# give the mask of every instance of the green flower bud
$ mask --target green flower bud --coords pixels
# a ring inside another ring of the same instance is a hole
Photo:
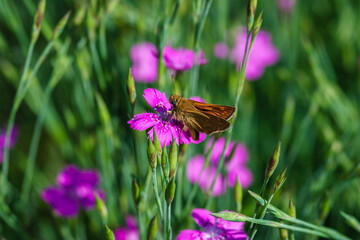
[[[115,238],[112,230],[106,225],[105,226],[105,239],[108,240],[115,240]]]
[[[277,192],[286,180],[285,173],[286,175],[287,168],[278,176],[274,185],[273,191],[274,193]]]
[[[136,100],[136,91],[134,79],[132,75],[131,69],[130,67],[127,81],[127,87],[128,99],[132,107],[134,107]]]
[[[280,238],[282,240],[287,240],[289,239],[288,234],[288,233],[287,229],[281,228],[279,228]],[[279,222],[282,224],[284,224],[284,221],[280,220]]]
[[[157,227],[158,223],[157,222],[157,215],[155,215],[150,222],[148,227],[147,238],[148,240],[152,240],[156,239]]]
[[[137,179],[134,175],[132,183],[132,194],[134,203],[136,207],[137,209],[140,201],[140,190],[137,180]]]
[[[151,138],[149,138],[148,142],[148,146],[147,151],[149,163],[151,168],[154,169],[156,168],[156,152],[153,142],[152,143]]]
[[[269,180],[272,175],[274,172],[278,164],[280,155],[281,146],[281,142],[279,142],[277,147],[275,149],[268,163],[265,174],[265,179]]]
[[[254,18],[256,10],[257,4],[257,0],[250,0],[248,1],[247,14],[247,31],[249,32],[252,28],[254,22]]]
[[[241,212],[242,208],[243,192],[241,184],[239,181],[238,177],[237,177],[234,189],[234,196],[237,207],[237,212]]]
[[[169,171],[168,156],[166,146],[165,146],[162,152],[161,164],[161,168],[162,167],[165,178],[169,178]]]
[[[177,160],[178,154],[177,149],[177,145],[174,140],[171,146],[169,154],[169,162],[170,170],[169,179],[171,179],[175,176],[177,168]]]
[[[95,194],[95,203],[96,207],[100,214],[104,222],[107,222],[108,212],[107,208],[104,202],[98,195],[99,194]]]
[[[162,152],[162,149],[161,144],[158,138],[157,134],[155,130],[153,130],[154,136],[153,134],[154,145],[157,152],[157,155],[159,163],[160,164]]]
[[[173,178],[172,177],[166,188],[165,195],[166,201],[168,205],[170,205],[174,198],[176,185],[175,183],[175,179]]]
[[[292,216],[290,217],[296,218],[296,209],[294,204],[292,200],[292,198],[290,198],[289,201],[289,216]]]
[[[259,31],[262,24],[262,17],[263,11],[261,11],[261,12],[256,20],[254,24],[254,27],[252,29],[252,44],[255,39]]]
[[[52,39],[55,39],[59,37],[68,21],[70,15],[70,11],[68,12],[67,13],[67,14],[63,16],[61,20],[60,20],[56,26],[52,36]]]
[[[33,27],[32,32],[32,42],[35,42],[38,38],[40,32],[42,20],[43,19],[46,3],[46,1],[44,0],[40,0],[38,6],[36,13],[34,17]]]

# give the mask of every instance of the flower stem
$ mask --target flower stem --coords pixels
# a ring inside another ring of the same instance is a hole
[[[156,169],[155,167],[152,171],[153,181],[153,188],[156,201],[156,205],[157,204],[160,215],[161,220],[163,217],[163,213],[161,204],[160,199],[158,193],[157,178]]]
[[[171,202],[167,207],[167,238],[168,240],[172,240],[172,234],[171,219]]]
[[[196,60],[198,61],[198,54],[200,46],[200,41],[204,25],[210,9],[212,2],[212,0],[205,0],[204,3],[199,4],[200,12],[199,10],[198,16],[195,17],[200,19],[195,19],[195,30],[193,48],[195,55]],[[196,95],[196,91],[198,87],[199,68],[199,64],[195,64],[191,71],[190,84],[190,96],[194,96]]]

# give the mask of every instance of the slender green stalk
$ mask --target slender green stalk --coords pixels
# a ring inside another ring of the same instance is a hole
[[[42,129],[46,113],[48,108],[50,97],[52,92],[59,80],[63,72],[58,72],[57,70],[49,82],[45,90],[44,98],[42,107],[38,116],[36,122],[28,156],[27,164],[25,172],[25,176],[23,181],[21,194],[20,201],[22,206],[28,201],[30,189],[32,183],[32,179],[34,171],[36,156],[37,152]],[[67,69],[67,66],[63,66],[62,70],[63,69]]]
[[[199,20],[195,22],[195,31],[194,38],[193,49],[195,53],[195,57],[196,61],[199,61],[199,55],[200,41],[202,34],[204,25],[208,15],[212,2],[212,0],[205,0],[204,3],[199,6],[201,9],[199,15]],[[198,87],[199,69],[199,64],[195,64],[192,69],[191,71],[190,82],[190,96],[194,96],[196,95],[196,91]]]
[[[271,194],[271,195],[268,201],[266,201],[266,204],[261,213],[259,217],[259,219],[263,219],[267,210],[274,195],[275,194]],[[253,240],[257,232],[258,228],[258,224],[255,224],[253,228],[252,227],[251,235],[250,239]]]
[[[1,181],[1,193],[0,198],[2,198],[6,195],[7,187],[7,179],[9,164],[9,153],[10,135],[12,128],[13,128],[16,115],[19,105],[13,104],[12,107],[6,130],[6,135],[4,148],[3,153],[3,157]],[[15,98],[14,102],[21,102],[19,98],[20,98],[20,94],[22,90],[25,83],[25,81],[29,68],[30,63],[33,53],[34,48],[36,41],[32,41],[30,44],[25,63],[24,69],[22,75],[20,79],[19,86],[16,92]]]
[[[157,204],[160,215],[161,220],[164,217],[163,214],[161,202],[159,197],[158,193],[157,178],[156,169],[155,167],[152,171],[153,183],[153,188],[156,201],[156,205]]]
[[[167,238],[168,240],[172,240],[172,234],[171,219],[171,205],[170,203],[167,207],[167,220],[168,218],[167,223],[167,236],[168,236]]]

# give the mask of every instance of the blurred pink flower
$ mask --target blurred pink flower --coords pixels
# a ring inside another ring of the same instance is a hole
[[[150,129],[147,133],[149,137],[153,140],[153,134],[154,128],[156,132],[162,147],[167,146],[175,139],[176,143],[181,144],[198,143],[204,140],[207,135],[203,133],[200,133],[199,140],[195,141],[192,138],[189,130],[184,130],[182,122],[178,121],[174,118],[171,119],[171,114],[167,113],[172,110],[172,106],[165,94],[155,89],[149,88],[144,90],[144,94],[143,96],[148,103],[157,113],[144,113],[136,114],[128,123],[132,129],[142,131]]]
[[[147,42],[142,42],[144,43],[139,43],[132,46],[130,53],[131,58],[133,62],[132,69],[132,73],[135,81],[139,82],[143,82],[150,83],[156,81],[158,73],[158,51],[156,47],[152,44]]]
[[[139,233],[137,225],[135,218],[131,216],[127,216],[125,220],[126,222],[126,227],[122,227],[115,229],[114,234],[115,236],[115,240],[138,240],[139,238]]]
[[[292,12],[293,8],[295,7],[296,1],[297,0],[277,0],[276,2],[278,6],[278,8],[282,11],[286,13],[288,13]]]
[[[260,30],[257,35],[251,50],[246,70],[246,79],[251,80],[256,80],[262,76],[266,67],[275,64],[279,59],[279,53],[276,47],[272,43],[271,37],[269,33]],[[234,47],[231,52],[230,56],[230,60],[236,64],[238,69],[243,59],[246,41],[247,35],[245,28],[238,33],[236,37],[236,42]]]
[[[192,216],[195,221],[204,231],[194,230],[190,229],[182,230],[177,237],[177,240],[205,240],[209,239],[216,240],[224,239],[233,240],[246,240],[247,236],[244,230],[244,222],[232,222],[228,221],[218,218],[218,219],[211,215],[210,216],[211,212],[205,209],[193,209],[191,216]]]
[[[170,47],[170,46],[166,46],[163,50],[163,55],[165,66],[170,69],[177,71],[181,71],[188,70],[194,66],[192,65],[199,64],[201,65],[206,63],[207,61],[204,57],[204,53],[200,50],[198,57],[194,52],[194,51],[184,48],[180,48],[176,49]]]
[[[79,169],[74,165],[67,165],[57,176],[57,185],[45,188],[41,193],[41,198],[53,208],[55,214],[60,217],[71,218],[76,216],[81,207],[87,210],[92,209],[95,205],[95,192],[102,199],[104,199],[104,194],[102,190],[98,188],[100,177],[96,170],[83,170]]]
[[[215,44],[214,49],[214,53],[217,58],[221,59],[225,59],[227,58],[229,53],[229,49],[225,42],[219,42]]]
[[[235,184],[237,176],[243,188],[247,188],[252,182],[252,174],[248,168],[247,170],[246,164],[248,160],[248,152],[246,148],[242,143],[230,142],[225,152],[225,160],[224,167],[227,171],[226,177],[220,174],[216,180],[213,191],[213,195],[216,196],[220,195],[226,192],[227,185],[232,188]],[[189,181],[194,184],[198,182],[201,188],[204,192],[209,191],[216,174],[217,165],[225,144],[225,138],[222,137],[215,142],[213,149],[210,155],[210,161],[208,166],[204,170],[202,174],[201,174],[205,161],[205,155],[197,155],[190,159],[187,165],[186,174]],[[213,137],[207,144],[205,152],[209,151],[210,147],[214,141]]]
[[[6,133],[6,127],[4,127],[0,132],[0,163],[2,163],[3,159],[3,151],[5,147]],[[17,139],[18,132],[18,128],[14,125],[11,130],[10,135],[9,147],[10,149],[14,146]]]

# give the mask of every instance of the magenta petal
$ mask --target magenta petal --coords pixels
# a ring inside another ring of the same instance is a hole
[[[75,216],[78,212],[78,206],[77,202],[68,196],[67,195],[64,190],[55,188],[56,187],[49,187],[42,191],[41,196],[41,198],[53,208],[56,215],[70,218]]]
[[[226,59],[228,55],[229,51],[229,49],[225,42],[219,42],[215,44],[214,49],[214,53],[217,58],[222,59]]]
[[[127,218],[125,219],[127,227],[130,229],[137,229],[137,224],[136,220],[133,216],[129,215],[125,217]]]
[[[194,58],[194,54],[193,51],[184,48],[174,49],[168,46],[164,46],[166,47],[163,50],[163,55],[165,66],[170,69],[176,70],[180,70],[181,71],[190,69],[193,65]]]
[[[172,106],[168,100],[165,93],[162,93],[156,89],[148,88],[149,89],[145,89],[144,92],[143,96],[150,106],[156,110],[158,112],[162,112],[170,110],[172,107]]]
[[[186,169],[186,174],[187,178],[190,182],[194,184],[200,179],[200,175],[205,161],[205,157],[201,155],[196,155],[198,156],[194,156],[192,159],[191,158],[187,164]]]
[[[157,54],[158,56],[158,51],[154,45],[150,43],[140,43],[132,46],[130,53],[131,58],[133,62],[132,71],[133,76],[135,81],[142,82],[146,82],[148,83],[156,81],[158,72],[158,61]]]
[[[160,122],[154,126],[154,128],[150,129],[151,130],[147,133],[153,142],[153,133],[154,129],[155,129],[157,135],[162,147],[167,146],[172,142],[172,127],[169,123],[165,122]]]
[[[57,176],[57,182],[60,186],[68,188],[74,187],[77,183],[78,181],[78,177],[79,177],[81,173],[79,169],[74,165],[68,165],[63,168],[63,169]]]
[[[136,114],[133,119],[129,120],[128,123],[132,129],[142,131],[154,126],[155,125],[160,122],[160,120],[157,114],[151,113],[142,113],[140,114]]]
[[[119,228],[114,231],[115,240],[139,240],[139,233],[137,229]]]
[[[241,165],[245,165],[247,163],[249,156],[248,151],[245,145],[244,145],[240,143],[236,145],[235,150],[230,162],[229,163],[228,165],[230,169],[231,168]]]
[[[14,146],[17,139],[18,133],[18,128],[14,125],[11,130],[10,133],[9,149],[10,148],[12,148]],[[1,150],[5,148],[6,132],[6,127],[5,127],[1,130],[0,135],[0,150]]]
[[[195,221],[198,225],[204,228],[206,228],[210,226],[214,226],[216,219],[214,216],[210,215],[212,213],[206,209],[194,208],[191,215]]]
[[[179,240],[207,240],[209,239],[206,233],[202,232],[203,231],[193,230],[182,230],[179,234],[176,239]]]
[[[86,183],[84,184],[77,185],[75,191],[76,191],[76,195],[79,200],[79,201],[84,208],[87,209],[92,209],[95,205],[95,197],[93,189],[91,185]]]
[[[221,137],[216,141],[210,156],[210,159],[213,164],[217,165],[217,164],[219,160],[225,145],[225,137]]]
[[[235,186],[236,178],[238,178],[243,188],[246,188],[250,186],[253,180],[253,177],[251,171],[244,167],[239,167],[235,169],[228,168],[228,173],[227,177],[228,185],[231,187]]]
[[[97,171],[93,170],[81,170],[79,177],[78,175],[79,181],[79,182],[86,183],[92,186],[92,187],[96,187],[99,183],[100,179],[99,174]]]

